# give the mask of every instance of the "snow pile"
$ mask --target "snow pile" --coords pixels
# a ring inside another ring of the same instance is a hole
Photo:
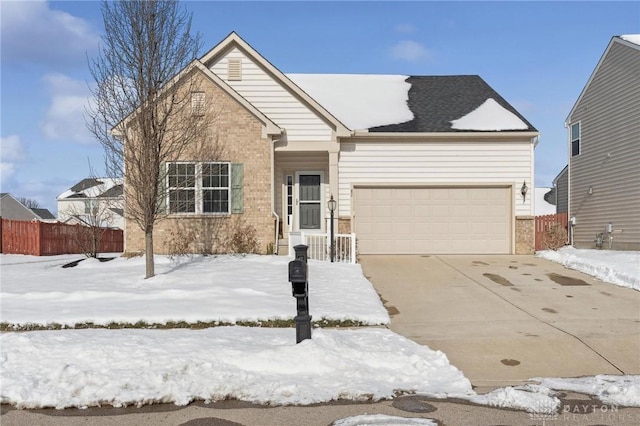
[[[413,115],[408,106],[408,93],[411,85],[405,81],[408,77],[404,75],[322,74],[286,74],[292,81],[313,98],[345,125],[352,130],[359,130],[379,126],[406,122],[413,119]]]
[[[62,264],[82,256],[60,256],[56,261],[42,262],[43,258],[15,255],[3,255],[1,299],[2,321],[16,325],[56,323],[71,326],[78,323],[91,322],[102,326],[112,322],[133,323],[140,321],[163,324],[170,321],[235,323],[241,321],[256,321],[290,319],[296,315],[295,300],[291,294],[291,285],[288,281],[288,258],[276,256],[194,256],[171,259],[165,256],[156,256],[156,277],[144,280],[144,258],[117,258],[107,262],[101,262],[95,259],[86,259],[73,268],[60,268]],[[389,317],[371,283],[364,278],[360,265],[310,261],[309,270],[310,310],[314,320],[353,320],[372,325],[389,324]],[[27,261],[39,263],[15,263]]]
[[[556,251],[549,250],[537,252],[536,256],[559,263],[568,268],[577,270],[592,276],[603,281],[621,286],[640,290],[640,252],[634,251],[595,250],[583,249],[576,249],[570,246],[566,246]]]
[[[462,396],[474,394],[470,383],[459,370],[450,364],[445,354],[417,344],[386,329],[330,330],[314,329],[312,339],[295,345],[295,329],[268,329],[237,327],[221,327],[201,330],[74,330],[7,333],[0,335],[0,376],[2,383],[0,402],[23,408],[53,407],[57,408],[98,406],[108,404],[116,407],[167,402],[184,405],[194,400],[214,401],[230,398],[262,404],[310,404],[342,399],[365,401],[391,398],[402,392],[416,392],[437,397],[453,394]]]
[[[492,98],[488,98],[484,103],[474,110],[459,119],[451,121],[451,125],[452,129],[460,130],[483,131],[527,130],[529,126],[514,114],[503,107],[496,101]]]
[[[332,426],[438,426],[437,422],[431,419],[415,418],[407,418],[379,414],[375,415],[362,415],[349,417],[333,422]]]
[[[546,387],[533,385],[524,385],[526,386],[500,388],[486,394],[474,396],[466,398],[471,402],[482,405],[504,408],[509,408],[523,410],[533,413],[546,414],[551,414],[557,412],[562,402],[556,397],[552,395],[552,391]]]
[[[532,380],[538,381],[541,385],[550,389],[561,391],[571,391],[596,396],[601,402],[611,405],[617,405],[629,407],[640,407],[640,376],[623,376],[599,375],[594,377],[568,378],[536,378]]]

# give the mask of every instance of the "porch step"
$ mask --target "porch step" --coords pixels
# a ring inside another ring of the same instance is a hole
[[[288,251],[289,246],[288,239],[279,239],[278,242],[278,255],[287,256],[288,256]]]

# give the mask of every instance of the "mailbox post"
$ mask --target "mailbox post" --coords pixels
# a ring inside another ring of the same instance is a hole
[[[308,247],[305,245],[297,245],[294,248],[296,254],[295,259],[289,262],[289,280],[292,286],[292,295],[296,298],[297,314],[294,318],[296,325],[296,344],[304,340],[311,338],[311,316],[309,315],[308,292],[308,275],[307,252]]]

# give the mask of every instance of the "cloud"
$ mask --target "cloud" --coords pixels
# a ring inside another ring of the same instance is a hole
[[[75,80],[63,74],[57,73],[44,75],[44,80],[51,95],[51,102],[42,123],[42,130],[47,139],[72,141],[87,144],[95,142],[94,138],[86,127],[84,112],[92,97],[89,87],[84,81]]]
[[[15,174],[16,168],[16,164],[22,161],[25,157],[24,147],[18,135],[11,135],[9,136],[0,138],[0,180],[5,182]]]
[[[415,62],[426,59],[430,59],[432,55],[430,51],[420,43],[412,40],[404,40],[399,42],[391,48],[391,55],[393,59]]]
[[[51,4],[46,1],[1,1],[0,6],[2,10],[0,25],[1,55],[3,64],[27,62],[49,65],[78,65],[86,63],[86,53],[96,52],[100,38],[98,34],[91,26],[89,22],[65,12],[55,10],[50,8]]]

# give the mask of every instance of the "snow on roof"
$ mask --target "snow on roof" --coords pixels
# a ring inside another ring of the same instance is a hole
[[[548,193],[552,189],[548,187],[535,187],[535,216],[556,214],[556,206],[547,202],[544,198],[544,195]]]
[[[484,103],[474,110],[459,119],[451,121],[452,128],[458,130],[491,131],[518,130],[527,130],[529,126],[514,114],[503,107],[496,101],[492,98],[488,98]]]
[[[292,81],[324,107],[347,127],[353,130],[406,122],[412,120],[414,116],[407,103],[409,90],[412,85],[404,81],[409,77],[404,75],[374,75],[352,74],[286,74]]]
[[[91,186],[79,191],[73,191],[73,189],[69,189],[64,192],[56,198],[60,200],[74,196],[81,195],[88,198],[94,198],[99,196],[105,192],[109,190],[115,186],[123,183],[123,178],[98,178],[94,180],[101,183],[100,184]]]
[[[633,43],[637,45],[640,45],[640,34],[629,34],[625,35],[621,35],[620,38],[626,41]]]

